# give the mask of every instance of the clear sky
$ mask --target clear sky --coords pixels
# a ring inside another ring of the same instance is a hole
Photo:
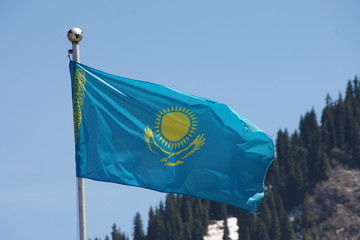
[[[343,92],[347,82],[360,72],[360,37],[359,18],[360,2],[356,0],[251,1],[239,0],[216,1],[212,0],[153,1],[137,0],[74,1],[2,0],[0,4],[0,80],[0,164],[0,238],[10,240],[24,239],[51,240],[77,239],[76,187],[70,79],[68,67],[67,50],[72,47],[65,34],[73,26],[83,28],[84,38],[81,43],[81,62],[92,67],[121,76],[153,82],[191,94],[223,102],[256,124],[275,140],[278,129],[288,128],[291,133],[297,128],[300,116],[313,107],[320,117],[327,92],[336,99],[339,93]],[[88,237],[103,237],[111,231],[111,227],[114,222],[131,237],[133,217],[139,210],[146,225],[149,206],[156,206],[165,195],[154,191],[86,180]]]

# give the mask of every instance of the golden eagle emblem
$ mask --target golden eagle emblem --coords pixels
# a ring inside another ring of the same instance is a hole
[[[200,149],[201,146],[205,144],[206,139],[203,134],[196,135],[196,131],[198,126],[197,115],[187,108],[175,106],[176,107],[169,107],[159,111],[155,118],[155,125],[152,129],[148,124],[144,131],[144,139],[147,146],[150,151],[155,154],[159,154],[159,151],[166,154],[168,156],[159,160],[162,161],[168,166],[175,166],[183,163],[183,160],[170,161],[175,155],[179,159],[185,159],[196,151]]]

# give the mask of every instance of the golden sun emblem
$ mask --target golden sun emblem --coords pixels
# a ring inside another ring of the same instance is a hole
[[[196,136],[196,133],[198,125],[198,121],[195,113],[186,108],[177,106],[175,107],[169,107],[160,111],[156,114],[154,130],[148,125],[144,130],[144,139],[148,148],[152,153],[159,154],[158,150],[159,150],[167,155],[167,157],[160,159],[168,166],[175,166],[183,163],[182,160],[171,161],[175,155],[179,159],[185,159],[196,151],[200,149],[201,146],[205,144],[204,134],[200,134]],[[156,146],[156,149],[152,148]]]

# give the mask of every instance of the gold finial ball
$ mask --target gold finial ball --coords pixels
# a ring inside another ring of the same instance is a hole
[[[78,43],[82,40],[83,36],[83,32],[80,28],[76,27],[71,28],[68,32],[67,35],[67,36],[70,42],[71,41],[73,43]]]

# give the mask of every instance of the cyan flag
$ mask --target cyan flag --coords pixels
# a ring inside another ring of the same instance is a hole
[[[264,181],[267,170],[273,159],[274,147],[270,138],[249,121],[225,105],[214,101],[186,94],[155,84],[112,75],[72,61],[70,67],[72,79],[74,123],[76,150],[76,172],[78,177],[141,187],[169,193],[177,193],[230,204],[254,213],[264,195]]]

